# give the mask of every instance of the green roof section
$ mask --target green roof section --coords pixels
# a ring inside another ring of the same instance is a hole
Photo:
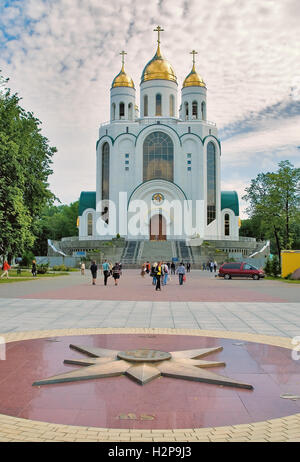
[[[239,216],[239,202],[238,195],[236,191],[222,191],[221,194],[221,210],[225,209],[226,208],[230,209],[234,212],[236,216]]]
[[[79,201],[79,207],[78,216],[82,216],[82,215],[85,210],[90,208],[96,210],[96,192],[92,191],[87,191],[89,192],[81,192],[80,198]]]

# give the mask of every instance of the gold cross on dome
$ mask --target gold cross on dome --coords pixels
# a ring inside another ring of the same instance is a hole
[[[198,52],[194,50],[191,50],[193,51],[189,53],[193,55],[193,65],[195,65],[195,55],[199,53]]]
[[[159,26],[158,25],[156,29],[153,30],[157,32],[158,32],[158,44],[160,44],[160,32],[164,31],[164,29],[163,29]]]
[[[122,55],[122,64],[124,67],[124,63],[125,55],[127,55],[127,54],[124,50],[119,54]]]

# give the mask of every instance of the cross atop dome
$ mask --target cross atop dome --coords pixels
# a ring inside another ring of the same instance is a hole
[[[158,25],[156,29],[155,29],[152,31],[158,32],[158,39],[157,41],[159,46],[160,44],[160,32],[162,32],[165,30],[163,29]]]

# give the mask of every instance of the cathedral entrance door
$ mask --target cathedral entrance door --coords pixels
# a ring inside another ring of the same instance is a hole
[[[150,222],[150,240],[166,240],[166,223],[165,218],[160,214],[158,214],[151,217]]]

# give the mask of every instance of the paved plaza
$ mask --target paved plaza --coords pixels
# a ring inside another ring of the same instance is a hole
[[[8,343],[30,339],[53,338],[90,334],[97,335],[133,334],[141,336],[162,335],[204,336],[214,338],[232,339],[232,345],[236,344],[236,348],[243,348],[243,342],[254,342],[292,349],[291,338],[300,335],[300,285],[266,280],[259,281],[236,279],[225,281],[206,271],[192,270],[183,286],[179,286],[177,276],[173,276],[161,292],[156,292],[149,276],[141,277],[139,270],[124,270],[118,287],[114,287],[111,277],[107,288],[103,286],[102,274],[98,274],[97,285],[92,287],[89,272],[82,276],[76,272],[66,276],[0,285],[0,333]],[[16,417],[0,413],[0,441],[186,441],[296,441],[300,439],[300,413],[291,412],[285,417],[247,424],[215,427],[166,430],[145,427],[139,429],[136,423],[131,429],[86,427],[43,422]],[[296,388],[298,374],[293,374],[294,392]]]

